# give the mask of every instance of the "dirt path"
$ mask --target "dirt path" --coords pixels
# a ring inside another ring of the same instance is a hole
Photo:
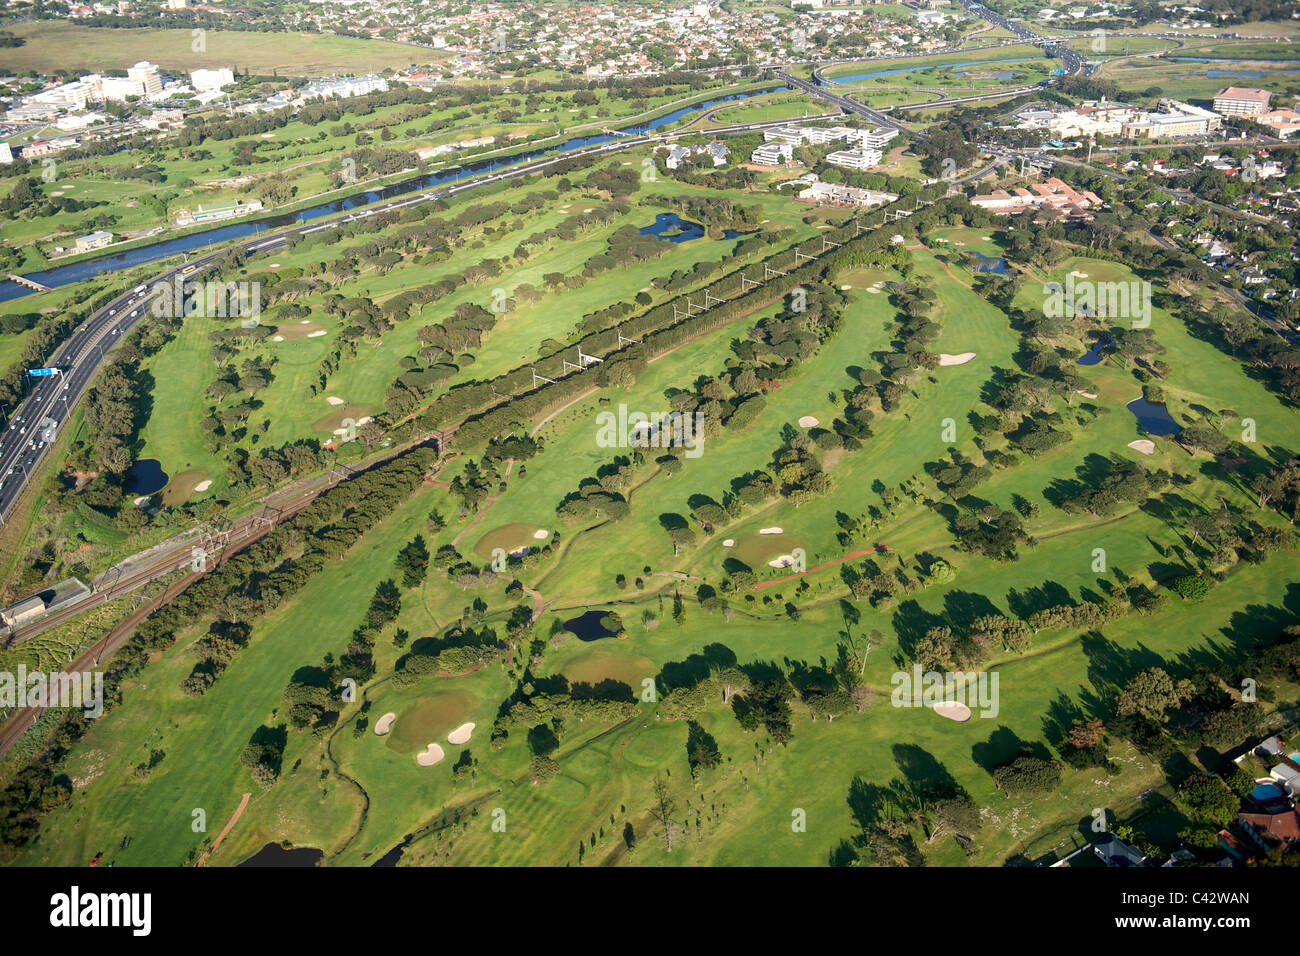
[[[195,865],[196,867],[202,867],[210,856],[217,851],[225,838],[241,816],[248,804],[252,793],[245,792],[238,807],[224,828],[208,850],[204,852]]]
[[[810,568],[805,571],[784,577],[756,584],[753,589],[759,590],[789,582],[814,572],[838,565],[859,558],[878,553],[888,553],[889,549],[882,545],[873,548],[853,551],[848,553],[840,558]]]

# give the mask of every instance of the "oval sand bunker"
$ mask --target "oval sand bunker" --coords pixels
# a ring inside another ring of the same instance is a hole
[[[783,529],[778,526],[771,527],[760,529],[759,533],[760,535],[779,534],[783,534]]]
[[[939,366],[953,366],[965,364],[975,358],[977,353],[971,352],[968,352],[955,355],[941,353],[939,357]]]
[[[397,715],[392,712],[383,714],[376,723],[374,729],[374,733],[378,736],[385,736],[389,731],[390,727]]]
[[[437,743],[429,743],[425,751],[416,756],[416,762],[421,766],[431,766],[435,765],[443,760],[445,756],[443,749]]]
[[[808,415],[810,416],[804,416],[798,419],[798,425],[802,428],[811,428],[819,425],[819,421],[816,417]]]
[[[449,742],[456,745],[460,745],[468,742],[476,725],[472,721],[461,725],[448,734],[448,738]]]
[[[1143,454],[1148,455],[1154,454],[1155,444],[1152,440],[1146,439],[1140,439],[1129,443],[1127,446]]]
[[[933,710],[938,715],[957,722],[965,722],[971,719],[972,713],[969,707],[964,704],[954,701],[940,701],[933,706]]]

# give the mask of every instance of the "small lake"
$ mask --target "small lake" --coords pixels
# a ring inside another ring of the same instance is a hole
[[[1112,340],[1106,336],[1094,344],[1090,349],[1077,359],[1077,364],[1087,366],[1097,365],[1104,359],[1104,350],[1112,344]]]
[[[664,213],[656,216],[655,223],[639,230],[640,235],[652,235],[663,241],[674,243],[680,243],[704,237],[706,233],[705,226],[681,218],[675,213]],[[724,239],[734,239],[742,234],[730,229],[724,231]]]
[[[594,641],[615,636],[613,632],[606,629],[601,622],[609,612],[597,610],[592,610],[564,622],[563,627],[581,640],[587,642]]]
[[[1127,404],[1127,408],[1137,418],[1140,430],[1146,434],[1154,436],[1162,436],[1173,435],[1183,429],[1172,417],[1164,405],[1157,405],[1150,403],[1143,398],[1137,398]]]
[[[239,867],[316,867],[324,858],[324,851],[310,847],[296,847],[287,849],[278,843],[267,843],[258,853],[238,864]]]
[[[973,251],[968,254],[974,257],[978,260],[974,271],[985,273],[993,273],[1001,275],[1008,275],[1010,271],[1006,258],[987,255]]]
[[[159,461],[155,459],[144,459],[136,462],[130,472],[131,485],[128,489],[128,493],[138,496],[152,495],[165,488],[169,480],[167,475],[163,470]]]

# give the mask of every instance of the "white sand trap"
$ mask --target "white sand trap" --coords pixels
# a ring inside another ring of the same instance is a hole
[[[449,742],[456,745],[460,745],[468,742],[476,725],[471,722],[463,724],[451,732],[448,736]]]
[[[140,507],[144,504],[150,500],[150,496],[141,496],[134,499],[133,504],[136,507]]]
[[[802,428],[811,428],[819,425],[819,421],[816,417],[810,416],[803,416],[798,419],[798,425]]]
[[[954,241],[953,244],[957,246],[964,246],[966,242],[962,241]]]
[[[1089,399],[1098,399],[1098,394],[1096,393],[1082,390],[1078,390],[1080,395]]]
[[[977,353],[973,352],[960,353],[962,354],[953,355],[941,353],[939,357],[939,366],[953,366],[966,364],[976,357]]]
[[[373,420],[371,416],[364,416],[356,420],[355,425],[363,425],[368,423]]]
[[[284,336],[280,335],[277,335],[273,337],[272,341],[276,342],[280,342],[284,341]]]
[[[847,291],[852,289],[852,286],[848,284],[841,284],[839,289]]]
[[[771,527],[760,529],[759,534],[763,535],[776,534],[783,534],[783,529],[778,526]]]
[[[1077,278],[1088,278],[1089,274],[1085,272],[1079,271],[1071,271],[1070,276]]]
[[[430,743],[427,747],[426,751],[417,755],[416,760],[420,766],[432,766],[442,761],[445,757],[445,753],[441,747],[435,743]]]
[[[330,396],[326,398],[327,403],[334,406],[342,406],[346,404],[344,400],[336,396]]]
[[[878,288],[873,287],[866,290],[869,294],[880,294],[882,290]]]
[[[534,532],[533,537],[536,540],[542,540],[548,537],[550,533],[547,529],[539,529]]]
[[[769,566],[777,569],[788,567],[794,563],[794,556],[790,554],[783,554],[768,562]]]
[[[1146,455],[1150,455],[1154,453],[1155,447],[1154,441],[1146,439],[1141,439],[1128,443],[1128,447]]]
[[[383,736],[388,733],[396,716],[394,712],[389,712],[380,717],[376,723],[374,729],[374,733],[378,736]]]
[[[333,430],[332,434],[339,437],[346,436],[348,432],[347,428],[340,427]]]
[[[954,701],[940,701],[933,706],[934,713],[956,722],[965,722],[971,719],[972,713],[967,705]]]
[[[269,268],[273,269],[277,269],[281,267],[279,263],[270,263]]]
[[[722,541],[722,546],[728,548],[733,547],[735,543],[734,539],[729,538]]]
[[[196,492],[202,492],[208,490],[212,484],[212,480],[204,480],[195,485],[193,490]]]
[[[318,330],[312,332],[308,334],[307,338],[314,338],[324,336],[327,334],[327,330]]]

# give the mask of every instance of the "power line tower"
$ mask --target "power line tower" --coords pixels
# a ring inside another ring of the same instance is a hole
[[[625,337],[621,332],[617,333],[618,339],[618,347],[622,348],[625,343],[640,344],[640,340]]]
[[[765,261],[764,266],[764,278],[767,279],[774,275],[777,276],[785,276],[787,273],[770,268]]]
[[[744,293],[747,283],[756,287],[761,286],[762,283],[756,280],[749,279],[747,275],[741,272],[742,290],[742,294]]]
[[[555,384],[554,380],[538,375],[534,369],[532,370],[533,384],[534,389],[539,381],[550,384]]]

